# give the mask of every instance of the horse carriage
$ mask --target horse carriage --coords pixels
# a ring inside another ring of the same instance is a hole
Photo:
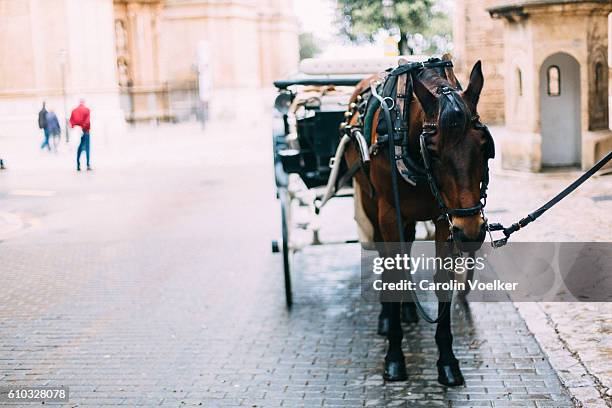
[[[292,304],[291,279],[291,255],[306,245],[330,244],[320,239],[317,218],[321,210],[332,197],[353,197],[359,240],[364,245],[371,245],[381,257],[410,256],[411,246],[418,237],[416,223],[427,222],[433,228],[425,228],[427,238],[432,239],[436,259],[471,259],[489,235],[491,247],[498,248],[506,244],[511,235],[532,222],[579,186],[612,159],[612,151],[577,180],[540,208],[508,227],[488,222],[485,212],[489,179],[489,160],[495,157],[494,140],[487,127],[481,122],[477,109],[484,81],[480,60],[474,64],[464,89],[455,76],[450,54],[439,58],[366,60],[337,62],[310,60],[303,63],[300,74],[288,80],[274,82],[279,91],[275,102],[278,118],[274,133],[274,159],[276,184],[282,212],[282,243],[273,242],[273,251],[282,252],[287,306]],[[458,361],[453,352],[451,324],[451,304],[455,291],[451,290],[435,290],[438,307],[436,316],[430,316],[421,305],[415,290],[411,289],[399,299],[379,296],[382,305],[378,323],[378,333],[388,338],[383,377],[386,381],[402,381],[408,379],[402,346],[403,330],[400,323],[416,323],[420,317],[427,322],[437,324],[435,338],[439,353],[437,364],[438,382],[447,386],[463,385],[464,381]],[[432,271],[435,285],[450,284],[457,277],[453,262],[449,266],[435,266]],[[381,277],[388,283],[399,282],[404,275],[410,280],[414,271],[392,275],[386,266]],[[295,224],[292,217],[294,209],[306,208],[313,218],[309,221]],[[297,241],[294,232],[297,228],[310,232],[308,240]],[[474,271],[470,267],[462,278],[470,280]],[[504,236],[495,240],[491,234],[497,230]]]
[[[292,255],[306,246],[357,243],[358,239],[331,240],[323,241],[320,236],[319,214],[322,208],[332,197],[353,199],[355,193],[352,183],[352,174],[348,171],[339,146],[347,141],[339,132],[349,119],[347,109],[356,85],[365,78],[398,65],[398,57],[368,59],[305,59],[300,65],[300,72],[290,78],[273,82],[278,91],[274,105],[273,148],[276,187],[281,209],[281,239],[272,241],[272,252],[282,253],[287,307],[292,306]],[[425,223],[418,231],[431,238],[431,225]],[[303,216],[297,222],[293,216],[296,210],[301,211]]]

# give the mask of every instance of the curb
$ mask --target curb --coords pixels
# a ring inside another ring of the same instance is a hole
[[[582,362],[578,353],[572,351],[570,345],[561,337],[549,315],[544,311],[538,303],[529,302],[527,303],[514,303],[515,306],[526,323],[528,328],[533,335],[556,372],[559,379],[570,395],[576,407],[583,408],[607,408],[612,406],[610,397],[606,394],[606,390],[599,380]]]

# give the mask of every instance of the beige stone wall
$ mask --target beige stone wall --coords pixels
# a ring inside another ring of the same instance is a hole
[[[594,74],[596,62],[608,63],[609,5],[575,3],[527,7],[523,11],[528,17],[521,17],[520,13],[500,18],[504,25],[505,61],[502,75],[505,79],[504,96],[505,123],[507,132],[513,136],[505,138],[501,144],[504,167],[537,171],[541,170],[540,71],[545,59],[559,52],[571,55],[580,64],[580,122],[582,137],[582,168],[590,167],[600,156],[604,145],[609,145],[612,135],[609,131],[607,97],[596,98]],[[522,86],[522,95],[519,91],[517,70],[521,70]]]
[[[222,2],[196,2],[170,1],[165,5],[162,27],[162,64],[166,80],[181,81],[191,81],[196,79],[197,50],[200,41],[208,41],[212,63],[212,75],[215,88],[259,86],[260,79],[257,46],[259,39],[254,1],[242,1]]]
[[[297,68],[298,56],[297,26],[291,3],[279,0],[114,0],[118,74],[130,120],[174,119],[198,107],[198,72],[201,62],[199,52],[203,46],[207,51],[208,69],[206,73],[212,84],[212,91],[231,88],[245,89],[271,85],[273,80]],[[212,102],[218,102],[220,94],[214,95],[209,92]],[[180,105],[182,113],[177,113],[176,107]]]
[[[120,87],[125,97],[130,101],[124,108],[127,118],[131,121],[167,118],[169,108],[161,73],[160,46],[160,31],[163,0],[114,0],[115,30],[115,39],[118,59],[117,63]]]
[[[490,17],[486,8],[505,2],[507,0],[457,0],[454,5],[453,26],[453,40],[454,46],[453,55],[457,73],[462,83],[466,85],[471,68],[476,61],[481,60],[485,79],[485,84],[479,105],[479,113],[484,121],[490,124],[502,124],[504,120],[504,71],[503,66],[504,52],[503,23]]]
[[[115,36],[125,35],[125,40],[116,39],[117,43],[125,41],[124,46],[129,64],[129,74],[134,86],[146,87],[158,84],[160,80],[159,47],[159,36],[160,16],[163,5],[161,0],[151,0],[144,2],[140,0],[114,0],[115,24],[124,25],[125,34],[119,33],[120,27],[116,27]]]
[[[115,60],[112,1],[103,0],[19,0],[0,0],[0,134],[14,132],[34,132],[37,128],[34,120],[43,100],[47,100],[61,117],[63,112],[62,83],[64,77],[68,108],[75,107],[79,97],[85,97],[93,111],[92,130],[100,132],[110,132],[122,127],[122,116],[119,106]],[[62,70],[61,49],[65,56]]]
[[[58,110],[63,111],[63,88],[67,95],[67,106],[72,107],[81,95],[87,98],[96,118],[114,117],[115,122],[122,116],[119,106],[119,85],[126,116],[131,119],[163,119],[172,116],[171,98],[178,98],[175,105],[198,105],[197,84],[198,45],[204,41],[208,43],[213,89],[233,88],[238,89],[270,86],[272,81],[296,69],[298,61],[297,23],[290,2],[279,0],[0,0],[0,122],[32,122],[32,115],[38,111],[42,100],[47,100]],[[61,63],[60,50],[64,50],[65,62]],[[112,121],[104,119],[104,127]]]
[[[590,22],[582,16],[571,13],[563,15],[555,15],[555,24],[548,24],[551,17],[547,12],[541,14],[530,14],[529,19],[514,23],[505,22],[505,43],[513,46],[506,49],[505,75],[508,79],[505,88],[505,104],[506,126],[515,131],[540,132],[539,114],[540,110],[539,101],[539,93],[540,69],[545,59],[551,55],[560,52],[566,53],[574,57],[581,66],[581,100],[586,102],[588,93],[587,67],[587,26]],[[581,103],[581,129],[588,129],[588,115],[587,104]],[[520,68],[522,72],[523,81],[523,96],[519,95],[516,77],[516,72]]]
[[[261,82],[262,86],[270,86],[273,81],[292,73],[296,71],[299,58],[299,48],[297,32],[297,22],[290,2],[282,0],[259,0],[259,12],[261,17],[259,23],[259,34],[260,38],[259,53]]]
[[[275,0],[232,0],[221,2],[205,1],[167,0],[163,11],[163,19],[161,31],[161,53],[163,76],[165,80],[180,81],[193,81],[196,77],[197,48],[200,41],[208,41],[212,63],[212,72],[214,88],[258,87],[270,84],[271,80],[296,67],[298,62],[297,25],[288,3]]]

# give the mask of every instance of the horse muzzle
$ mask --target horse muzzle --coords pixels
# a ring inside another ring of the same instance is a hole
[[[463,228],[457,226],[453,226],[451,232],[454,240],[458,247],[462,252],[467,252],[479,250],[482,245],[486,236],[487,229],[486,228],[486,224],[482,223],[478,229],[477,234],[473,235],[468,235]]]

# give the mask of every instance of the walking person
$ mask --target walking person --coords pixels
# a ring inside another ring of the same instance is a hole
[[[81,127],[83,134],[82,134],[79,146],[77,150],[77,171],[81,171],[80,164],[80,157],[83,150],[86,154],[87,170],[91,170],[90,163],[90,109],[85,106],[85,100],[81,99],[79,102],[79,106],[72,111],[70,119],[70,125],[73,129],[76,126]]]
[[[57,116],[53,110],[54,109],[49,109],[46,117],[47,121],[47,127],[48,133],[50,138],[52,138],[54,150],[57,152],[57,147],[59,142],[59,138],[61,133],[61,130]]]
[[[48,130],[47,115],[48,111],[46,109],[46,102],[43,102],[42,108],[38,115],[38,124],[39,128],[43,130],[44,135],[44,139],[41,145],[41,149],[48,148],[49,152],[51,149],[49,142],[49,137],[50,135]]]

